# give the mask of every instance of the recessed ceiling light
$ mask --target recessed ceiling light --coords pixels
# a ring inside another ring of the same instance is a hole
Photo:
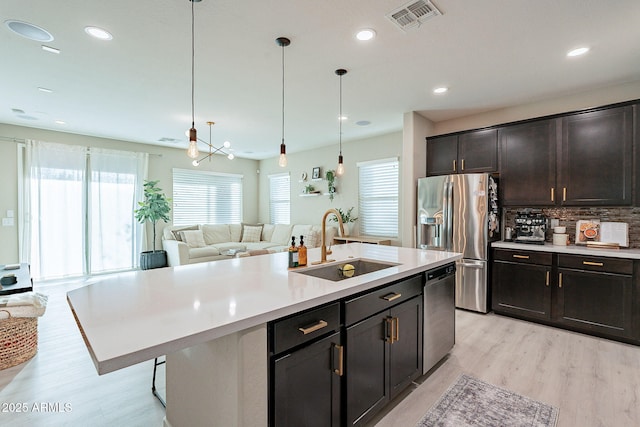
[[[55,120],[55,123],[59,125],[66,125],[66,122],[61,120]]]
[[[434,89],[433,92],[437,94],[441,94],[447,92],[448,90],[448,88],[446,87],[438,87]]]
[[[60,51],[59,49],[44,45],[42,45],[42,50],[46,51],[47,52],[58,54],[60,53]]]
[[[376,34],[375,30],[371,29],[363,29],[359,31],[358,31],[356,35],[357,40],[366,41],[373,39],[376,35]]]
[[[569,51],[567,54],[567,56],[572,57],[583,55],[589,51],[589,48],[587,47],[581,47]]]
[[[17,34],[21,36],[35,41],[46,42],[52,41],[54,38],[49,32],[44,29],[33,24],[21,21],[15,20],[8,20],[4,23],[10,30]]]
[[[361,120],[356,122],[356,125],[361,126],[367,126],[371,124],[371,122],[367,120]]]
[[[85,27],[85,32],[93,37],[103,40],[112,40],[113,36],[107,31],[103,29],[98,27],[88,26],[89,27]]]
[[[48,88],[42,87],[38,87],[38,90],[42,92],[48,93],[52,93],[53,91],[53,90]]]

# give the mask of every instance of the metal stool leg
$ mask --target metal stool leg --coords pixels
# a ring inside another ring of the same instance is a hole
[[[166,360],[158,362],[158,358],[155,358],[154,363],[153,373],[152,386],[152,392],[155,397],[160,401],[162,405],[166,408],[166,403],[164,399],[160,396],[156,389],[155,384],[156,374],[157,368],[158,366],[166,363]]]

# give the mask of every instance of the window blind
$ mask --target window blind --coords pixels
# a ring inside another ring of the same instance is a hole
[[[269,195],[270,207],[270,222],[273,224],[290,224],[290,177],[288,173],[280,174],[269,175],[269,181],[270,191]]]
[[[243,176],[241,175],[179,169],[173,169],[173,225],[204,224],[222,224],[241,223],[243,217],[242,213],[243,197]]]
[[[398,222],[399,208],[398,204],[399,180],[398,160],[394,158],[375,161],[358,163],[359,177],[359,212],[360,234],[372,236],[398,237]]]

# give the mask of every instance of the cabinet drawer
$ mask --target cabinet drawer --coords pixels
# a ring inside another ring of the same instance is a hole
[[[552,253],[548,252],[543,252],[520,250],[508,250],[496,249],[494,252],[494,260],[517,262],[529,264],[548,265],[552,265]]]
[[[276,354],[299,345],[330,332],[339,330],[340,326],[340,304],[337,302],[323,307],[317,308],[278,320],[272,323],[273,348],[273,353]]]
[[[387,309],[422,293],[424,274],[420,274],[384,287],[370,291],[362,295],[345,301],[345,325],[348,326],[366,318],[374,314]]]
[[[579,255],[572,255],[560,254],[558,258],[558,266],[562,268],[568,268],[592,271],[596,271],[623,274],[631,275],[633,272],[633,261],[629,259],[625,259],[604,257],[594,257]]]

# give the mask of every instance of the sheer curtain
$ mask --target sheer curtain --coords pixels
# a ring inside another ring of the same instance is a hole
[[[142,200],[142,186],[147,173],[148,154],[92,148],[27,140],[25,147],[22,193],[21,261],[30,263],[33,278],[49,278],[88,275],[102,272],[131,269],[137,265],[137,256],[142,244],[142,226],[136,222],[133,213],[137,200]]]

